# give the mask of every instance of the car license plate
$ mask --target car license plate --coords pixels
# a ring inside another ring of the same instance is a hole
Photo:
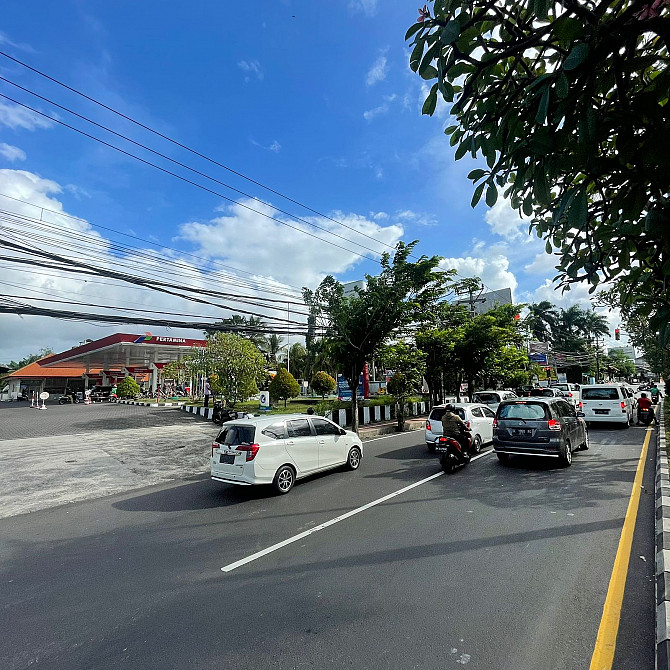
[[[522,436],[531,436],[532,434],[532,429],[516,429],[514,432],[515,435]]]
[[[594,413],[597,414],[609,414],[609,409],[594,409]]]
[[[220,463],[225,464],[234,464],[235,460],[235,455],[233,454],[221,454],[220,459]]]

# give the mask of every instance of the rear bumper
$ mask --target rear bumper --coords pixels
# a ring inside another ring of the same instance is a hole
[[[251,486],[252,482],[247,481],[243,481],[239,479],[228,479],[224,477],[211,475],[212,480],[224,483],[240,485],[245,486]]]
[[[546,457],[553,458],[558,458],[560,455],[560,444],[553,444],[548,448],[547,444],[542,445],[529,443],[524,443],[501,441],[494,438],[493,447],[496,453],[525,455]]]
[[[606,415],[587,415],[583,417],[585,421],[590,422],[615,423],[628,423],[629,419],[629,415],[627,413],[623,414],[615,415],[610,414]]]

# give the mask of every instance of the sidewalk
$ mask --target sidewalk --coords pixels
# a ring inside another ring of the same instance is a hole
[[[397,431],[397,421],[387,421],[363,426],[359,426],[358,434],[362,441],[369,440],[380,435],[395,434]],[[405,431],[412,431],[423,430],[425,427],[426,417],[416,417],[405,421],[404,425]]]

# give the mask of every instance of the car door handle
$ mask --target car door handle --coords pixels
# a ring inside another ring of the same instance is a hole
[[[321,444],[325,444],[325,440],[323,439],[322,439],[318,441],[320,445]]]
[[[293,445],[294,443],[294,441],[293,440],[289,440],[285,443],[288,445]]]

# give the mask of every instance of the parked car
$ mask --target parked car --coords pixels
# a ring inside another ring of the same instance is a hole
[[[487,405],[494,413],[499,403],[507,399],[512,399],[518,397],[515,393],[511,391],[487,390],[485,391],[480,391],[475,393],[472,399],[472,403],[478,403]]]
[[[97,385],[91,388],[90,398],[92,402],[101,402],[110,400],[112,388],[112,386],[107,386]]]
[[[308,475],[343,466],[353,471],[359,467],[363,454],[362,442],[356,433],[342,429],[331,421],[322,417],[295,414],[283,416],[268,416],[234,420],[224,423],[216,439],[211,446],[211,476],[213,480],[231,484],[244,485],[271,484],[279,495],[288,493],[296,481]]]
[[[465,421],[472,432],[472,453],[480,453],[483,444],[493,441],[493,421],[496,414],[487,406],[482,404],[468,403],[458,403],[454,405],[456,414]],[[434,406],[426,422],[425,439],[428,450],[432,453],[435,451],[435,440],[442,435],[442,425],[441,420],[445,410],[445,404]]]
[[[525,399],[506,400],[499,405],[494,424],[493,445],[499,460],[504,463],[513,455],[527,455],[556,458],[566,467],[571,465],[573,451],[589,448],[588,430],[584,419],[579,416],[574,406],[565,399],[557,397],[533,397]]]
[[[551,387],[561,390],[566,397],[577,407],[579,406],[580,396],[580,385],[572,383],[552,383]]]
[[[584,414],[586,422],[613,422],[625,424],[627,428],[634,420],[634,396],[620,384],[614,383],[581,386],[581,392],[580,409]]]

